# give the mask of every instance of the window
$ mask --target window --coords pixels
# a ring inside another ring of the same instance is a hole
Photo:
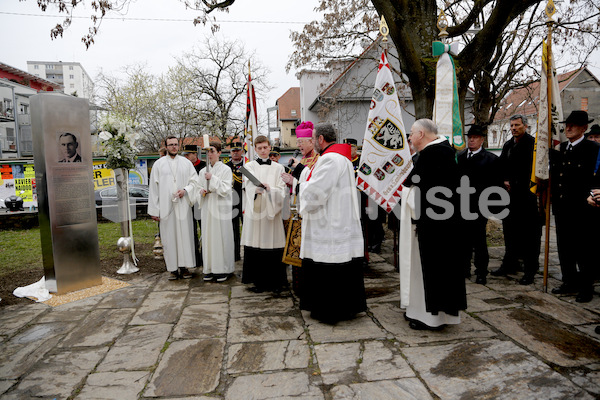
[[[54,65],[50,64],[46,64],[46,69],[54,69]]]
[[[295,116],[297,115],[297,111],[294,109],[292,109],[291,112],[291,116]]]
[[[34,67],[35,70],[38,70],[39,69],[39,65],[35,64]]]
[[[69,66],[69,70],[74,70],[74,68],[71,64],[71,66]]]
[[[20,114],[29,114],[29,105],[27,104],[20,104]]]
[[[588,110],[588,98],[586,97],[582,97],[581,100],[581,105],[580,109],[587,112]]]
[[[70,74],[69,77],[69,79],[74,79],[74,75],[72,74]]]
[[[76,86],[74,84],[70,84],[70,88],[72,89]]]

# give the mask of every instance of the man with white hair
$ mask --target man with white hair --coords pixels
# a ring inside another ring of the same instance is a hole
[[[402,223],[400,243],[401,249],[401,303],[406,309],[405,317],[409,322],[410,328],[420,330],[424,329],[435,330],[441,329],[447,324],[460,324],[459,311],[466,309],[466,293],[464,275],[461,263],[464,252],[464,246],[462,242],[462,219],[460,214],[457,190],[460,180],[460,174],[455,159],[455,152],[445,137],[438,137],[436,125],[430,119],[420,119],[413,124],[408,140],[420,154],[412,172],[404,183],[402,209]]]

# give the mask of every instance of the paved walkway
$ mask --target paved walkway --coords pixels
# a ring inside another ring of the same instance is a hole
[[[490,278],[485,286],[468,283],[468,311],[462,314],[463,323],[438,332],[412,331],[399,308],[399,278],[391,263],[391,240],[387,239],[381,255],[372,255],[370,267],[365,276],[369,309],[354,320],[332,326],[319,323],[298,309],[298,301],[289,293],[277,297],[251,293],[234,277],[224,284],[205,283],[198,277],[184,281],[167,281],[167,273],[133,281],[130,287],[52,308],[42,304],[0,308],[0,399],[148,399],[413,399],[600,399],[600,336],[593,331],[600,322],[600,297],[585,305],[576,303],[573,296],[559,297],[541,292],[541,276],[529,287],[517,285],[518,276]],[[550,288],[559,285],[556,253],[552,253]],[[490,270],[499,267],[502,248],[494,248]]]

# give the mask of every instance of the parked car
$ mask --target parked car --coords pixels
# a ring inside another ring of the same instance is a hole
[[[114,185],[109,187],[102,188],[95,191],[95,197],[96,207],[99,212],[102,212],[102,215],[110,219],[113,215],[117,216],[117,189]],[[135,206],[136,214],[143,214],[147,213],[147,209],[149,193],[148,185],[130,184],[129,187],[129,202],[133,213],[133,211]]]

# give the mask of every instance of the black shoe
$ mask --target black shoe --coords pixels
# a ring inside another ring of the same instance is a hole
[[[578,291],[575,287],[563,283],[562,285],[556,288],[552,289],[551,293],[556,294],[574,294]]]
[[[485,276],[477,276],[476,279],[475,283],[478,284],[485,285],[487,282],[487,280]]]
[[[265,289],[258,287],[255,286],[253,287],[248,288],[249,291],[255,293],[261,293],[265,292]]]
[[[184,279],[191,279],[192,277],[192,275],[187,268],[183,267],[181,268],[179,268],[180,274],[180,276]]]
[[[587,291],[585,292],[581,292],[577,295],[576,300],[576,302],[581,303],[587,303],[591,301],[593,297],[593,292],[589,292]]]
[[[522,285],[530,285],[534,283],[534,278],[533,276],[529,276],[525,275],[519,280],[519,284]]]
[[[177,280],[179,279],[179,275],[177,271],[172,271],[174,272],[171,272],[168,278],[168,280],[172,281]]]
[[[217,282],[222,282],[226,281],[229,277],[229,274],[214,274],[214,277]]]
[[[409,323],[409,327],[414,330],[425,330],[438,331],[442,330],[445,326],[446,325],[442,325],[437,327],[432,327],[425,324],[419,321],[415,320],[411,320]]]
[[[214,274],[210,273],[204,275],[203,280],[207,282],[212,281],[214,278]]]
[[[600,334],[600,325],[598,326],[596,326],[595,331],[596,334]]]

